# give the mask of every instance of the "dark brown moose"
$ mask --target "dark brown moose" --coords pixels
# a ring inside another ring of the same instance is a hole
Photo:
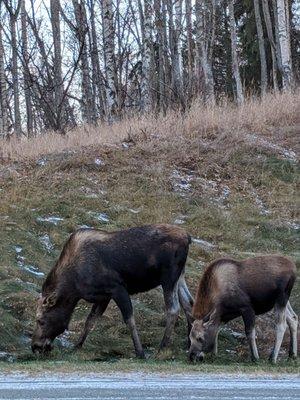
[[[162,286],[167,314],[165,333],[160,345],[161,349],[168,345],[181,305],[186,316],[190,328],[192,321],[191,313],[193,300],[187,287],[184,276],[185,265],[191,237],[181,228],[170,225],[161,224],[138,227],[112,232],[101,231],[94,229],[80,229],[73,233],[65,244],[58,261],[48,275],[43,285],[41,297],[38,302],[36,327],[32,337],[32,352],[49,352],[52,348],[53,340],[67,329],[73,311],[78,301],[82,299],[94,304],[87,319],[84,331],[77,345],[82,345],[96,318],[104,313],[111,299],[117,304],[130,331],[137,356],[143,358],[144,353],[136,327],[130,295],[147,291],[160,285]]]
[[[297,357],[297,332],[298,318],[290,304],[289,299],[296,277],[296,265],[289,259],[283,256],[271,255],[252,258],[241,261],[230,259],[222,259],[214,261],[206,268],[199,285],[193,309],[194,322],[190,334],[191,345],[189,354],[191,360],[203,360],[204,354],[213,351],[217,354],[217,338],[220,325],[240,316],[244,319],[245,330],[253,360],[259,359],[255,337],[255,316],[269,311],[274,308],[276,329],[276,341],[270,357],[271,362],[276,362],[287,324],[290,331],[290,357]]]

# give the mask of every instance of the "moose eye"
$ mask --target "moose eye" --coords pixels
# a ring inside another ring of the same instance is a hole
[[[45,322],[43,320],[39,319],[37,321],[40,326],[44,326],[45,324]]]

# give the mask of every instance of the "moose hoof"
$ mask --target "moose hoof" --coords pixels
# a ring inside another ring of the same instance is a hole
[[[272,352],[269,357],[269,362],[272,364],[276,364],[276,358],[274,357],[274,353]]]
[[[81,349],[83,345],[83,343],[79,342],[75,344],[73,348],[73,351],[76,351]]]
[[[140,359],[146,359],[146,357],[144,351],[138,351],[140,352],[136,352],[136,357]]]

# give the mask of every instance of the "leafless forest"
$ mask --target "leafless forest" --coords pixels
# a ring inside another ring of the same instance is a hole
[[[197,97],[206,104],[215,104],[228,97],[240,105],[248,95],[262,96],[267,92],[293,89],[299,80],[300,60],[300,6],[298,0],[92,0],[0,0],[0,136],[31,136],[49,130],[61,133],[82,123],[95,124],[102,120],[111,123],[131,114],[155,112],[165,113],[168,109],[186,111]]]

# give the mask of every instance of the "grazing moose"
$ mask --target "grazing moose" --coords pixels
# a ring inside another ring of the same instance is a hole
[[[289,302],[289,297],[296,278],[296,266],[290,259],[281,256],[271,255],[252,258],[241,261],[230,259],[222,259],[212,262],[206,269],[200,282],[193,310],[194,320],[190,334],[191,344],[189,354],[191,361],[203,360],[205,353],[213,351],[217,354],[217,338],[220,324],[225,323],[237,317],[242,316],[244,322],[246,335],[249,343],[253,361],[259,359],[255,338],[255,316],[269,311],[274,307],[276,327],[276,339],[274,347],[269,359],[275,363],[277,359],[285,331],[287,322],[290,332],[290,356],[297,357],[297,333],[298,319]]]
[[[71,235],[64,247],[58,261],[48,275],[42,287],[42,294],[38,302],[36,327],[32,339],[32,352],[47,352],[51,350],[53,340],[67,329],[72,313],[78,301],[83,299],[93,304],[92,310],[86,321],[85,328],[78,345],[82,345],[97,316],[103,315],[111,299],[115,301],[121,311],[124,321],[128,325],[132,338],[137,356],[144,359],[144,354],[135,323],[130,295],[137,293],[144,292],[161,285],[163,289],[167,315],[165,332],[160,346],[161,350],[168,345],[181,305],[184,310],[190,329],[192,321],[191,313],[193,301],[186,284],[184,276],[185,264],[191,239],[189,235],[181,228],[170,225],[160,225],[143,226],[114,232],[107,232],[94,229],[80,229]]]

